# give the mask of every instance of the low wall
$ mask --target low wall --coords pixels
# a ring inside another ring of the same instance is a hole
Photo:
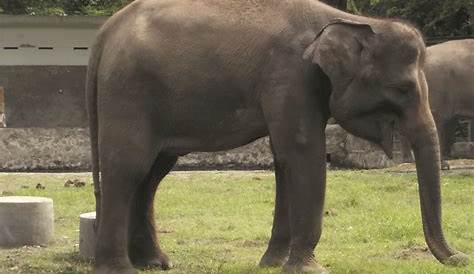
[[[453,145],[451,152],[451,157],[461,159],[474,159],[474,142],[458,142]]]
[[[29,171],[52,170],[88,170],[90,167],[90,150],[87,130],[80,128],[62,128],[54,129],[32,128],[0,128],[0,170],[5,171]]]
[[[90,170],[91,165],[90,152],[90,146],[88,130],[81,128],[57,128],[53,129],[39,128],[0,128],[0,171],[40,171],[69,170],[73,171],[84,170]],[[269,146],[268,138],[263,138],[245,146],[232,150],[213,153],[197,153],[189,154],[179,159],[176,169],[268,169],[273,167],[273,161]]]
[[[39,128],[0,128],[0,171],[81,171],[90,170],[90,147],[88,130],[81,128],[57,128],[53,129]],[[394,157],[391,161],[377,146],[349,134],[337,125],[328,125],[326,132],[327,137],[326,141],[327,151],[331,156],[331,165],[337,167],[358,168],[367,169],[388,167],[401,162],[401,154],[399,148],[399,142],[395,140],[394,151]],[[269,169],[273,167],[273,161],[268,138],[263,138],[243,147],[227,151],[212,153],[193,153],[180,158],[175,169]],[[457,155],[464,151],[463,157],[472,158],[474,154],[474,143],[457,143],[454,150]]]
[[[326,138],[327,153],[331,155],[331,165],[335,167],[353,168],[362,169],[367,169],[386,168],[402,162],[402,155],[400,149],[400,143],[397,137],[394,141],[393,159],[389,159],[383,151],[378,146],[360,138],[354,136],[348,133],[338,125],[328,125],[326,129]]]

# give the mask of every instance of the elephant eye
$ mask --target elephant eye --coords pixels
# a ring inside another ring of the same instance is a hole
[[[406,81],[406,82],[395,84],[397,85],[392,85],[391,88],[396,91],[397,94],[401,96],[408,96],[412,94],[413,94],[416,89],[416,83],[411,81]]]
[[[405,96],[406,95],[410,93],[410,89],[406,87],[399,87],[401,88],[396,88],[397,92],[400,94]]]

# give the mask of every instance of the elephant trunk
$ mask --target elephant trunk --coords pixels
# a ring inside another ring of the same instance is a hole
[[[405,129],[415,155],[416,164],[419,188],[420,201],[424,234],[426,242],[433,255],[443,264],[452,265],[467,265],[470,259],[465,255],[450,248],[445,239],[442,228],[441,215],[440,173],[440,156],[438,136],[431,112],[425,108],[420,115],[411,116],[410,122],[405,122]],[[419,117],[414,119],[412,117]]]

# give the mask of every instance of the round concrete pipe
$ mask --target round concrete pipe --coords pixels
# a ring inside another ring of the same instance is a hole
[[[15,247],[27,245],[46,245],[51,241],[54,231],[54,220],[53,203],[52,199],[40,197],[20,196],[8,196],[4,197],[0,197],[0,247]]]
[[[95,255],[95,251],[96,235],[94,228],[94,224],[96,217],[96,212],[90,212],[88,213],[84,213],[80,215],[80,220],[79,251],[80,255],[84,258],[89,259],[94,259]]]

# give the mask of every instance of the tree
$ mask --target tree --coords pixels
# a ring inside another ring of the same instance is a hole
[[[134,0],[4,0],[0,2],[0,13],[11,14],[16,15],[20,14],[35,15],[60,15],[64,16],[69,15],[111,15],[124,6],[133,1]]]
[[[324,0],[322,1],[332,6],[342,10],[346,10],[347,8],[347,0]]]
[[[26,1],[6,0],[4,0],[0,2],[0,9],[4,12],[10,14],[23,14],[27,13],[26,11],[27,5]]]
[[[353,13],[383,17],[392,17],[408,20],[418,26],[426,36],[447,36],[470,35],[474,34],[474,22],[472,22],[474,11],[474,0],[360,0],[321,0],[342,10],[348,10]],[[11,14],[46,15],[100,15],[105,16],[110,15],[134,0],[0,0],[0,13]]]
[[[474,11],[474,0],[439,0],[435,1],[429,0],[408,0],[404,1],[396,0],[351,0],[348,6],[352,12],[362,14],[404,19],[412,22],[419,27],[426,36],[445,36],[468,35],[474,34],[474,25],[471,21]]]

